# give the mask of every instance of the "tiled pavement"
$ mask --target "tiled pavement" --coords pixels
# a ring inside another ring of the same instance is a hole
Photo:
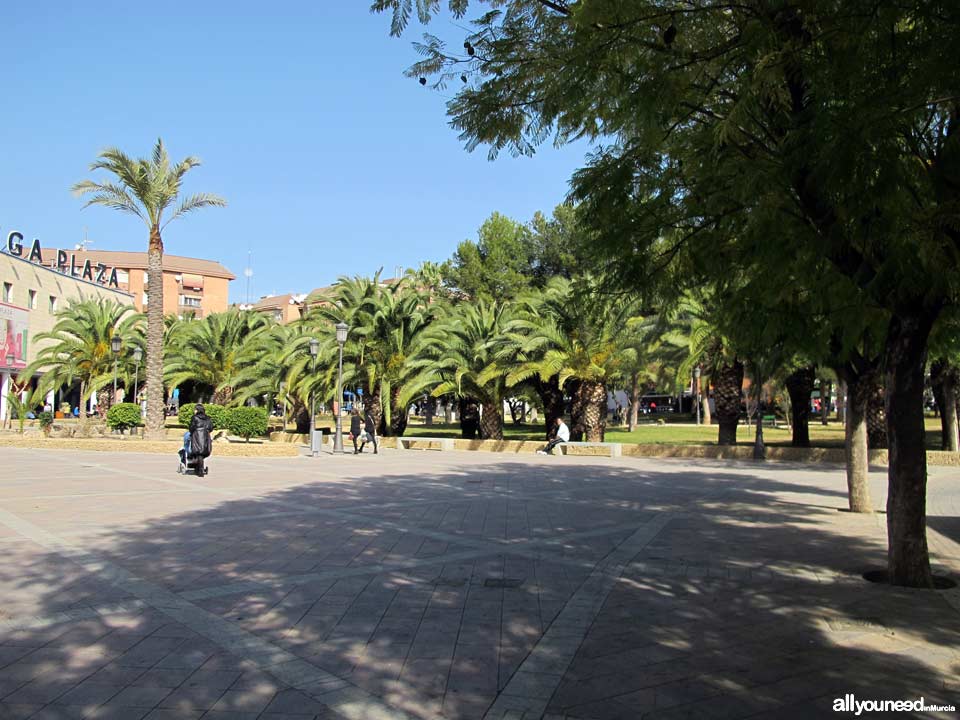
[[[845,505],[843,470],[830,467],[425,452],[268,460],[213,458],[209,477],[178,476],[169,457],[4,449],[6,473],[0,489],[0,720],[8,718],[261,718],[532,718],[831,717],[835,697],[960,701],[960,602],[957,592],[916,592],[869,585],[858,574],[885,561],[883,516],[862,517],[836,511]],[[960,572],[960,472],[935,467],[930,481],[930,544],[941,572]],[[884,474],[875,474],[874,499],[882,505]]]

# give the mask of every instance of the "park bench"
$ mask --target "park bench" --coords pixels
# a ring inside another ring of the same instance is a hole
[[[423,444],[427,444],[430,449],[437,449],[443,451],[451,451],[455,449],[454,438],[426,437],[413,436],[409,437],[405,437],[401,436],[396,438],[397,443],[396,447],[399,451],[409,449],[408,445],[412,443]]]
[[[622,443],[596,442],[585,442],[579,441],[577,442],[568,442],[562,443],[557,446],[564,455],[592,454],[594,453],[581,453],[576,450],[578,448],[601,448],[608,451],[607,455],[610,457],[620,457],[622,454]],[[575,452],[569,452],[572,448]]]
[[[763,426],[777,428],[777,420],[775,415],[766,415],[762,417],[762,422]]]

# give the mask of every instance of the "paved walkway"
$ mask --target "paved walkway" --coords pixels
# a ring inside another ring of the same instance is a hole
[[[864,583],[858,574],[885,559],[884,518],[846,514],[844,476],[838,467],[569,457],[508,457],[482,453],[386,452],[378,456],[271,459],[213,458],[208,478],[176,475],[176,457],[4,449],[6,475],[0,489],[0,718],[235,719],[567,718],[812,717],[831,714],[834,698],[911,699],[960,704],[960,594],[890,589]],[[940,572],[960,574],[960,471],[937,467],[930,478],[930,542]],[[875,474],[874,499],[882,504],[884,475]]]

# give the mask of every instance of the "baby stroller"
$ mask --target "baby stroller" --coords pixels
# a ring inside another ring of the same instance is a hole
[[[205,465],[203,455],[190,456],[190,442],[191,436],[190,432],[186,432],[183,437],[183,445],[178,452],[179,459],[178,474],[188,474],[191,468],[197,476],[204,476],[209,472]]]

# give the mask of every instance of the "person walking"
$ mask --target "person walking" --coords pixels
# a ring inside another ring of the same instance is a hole
[[[568,427],[559,416],[556,420],[556,427],[552,438],[543,450],[538,451],[538,454],[547,454],[552,455],[555,447],[559,444],[569,442],[570,438],[570,432]]]
[[[376,435],[376,428],[370,410],[367,408],[364,418],[364,435],[359,450],[362,454],[365,443],[368,442],[372,442],[374,449],[374,454],[378,454],[378,443]]]
[[[213,422],[205,413],[203,405],[198,403],[195,407],[195,411],[189,425],[190,441],[190,451],[188,455],[189,462],[195,469],[198,476],[203,476],[208,473],[204,461],[212,452],[212,442],[211,433],[213,429]]]
[[[358,411],[355,407],[351,412],[350,423],[350,433],[354,448],[354,454],[359,454],[358,444],[362,431],[362,422]]]

